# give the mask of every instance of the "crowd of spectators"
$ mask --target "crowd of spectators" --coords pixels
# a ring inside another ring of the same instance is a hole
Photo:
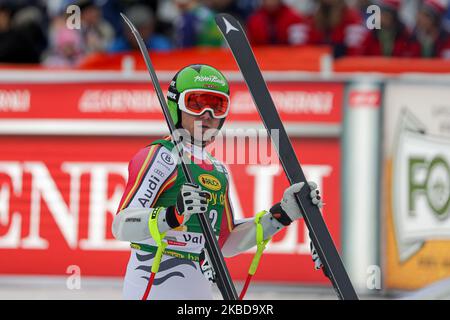
[[[249,38],[253,46],[284,46],[331,45],[335,57],[350,55],[441,58],[450,58],[450,11],[446,0],[242,0],[6,0],[0,0],[0,63],[41,63],[47,66],[65,67],[77,65],[89,54],[99,52],[123,52],[137,49],[134,38],[119,16],[123,11],[141,32],[148,49],[162,51],[200,46],[224,46],[223,40],[214,20],[215,13],[224,12],[232,14],[245,26]],[[370,5],[377,5],[380,15],[376,17],[377,11],[367,11]],[[73,9],[72,4],[79,8],[79,15]]]

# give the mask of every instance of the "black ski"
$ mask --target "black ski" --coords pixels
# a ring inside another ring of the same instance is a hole
[[[274,144],[286,175],[291,184],[307,181],[272,99],[243,28],[235,18],[227,14],[218,14],[215,19],[229,46],[246,82],[266,129]],[[353,300],[358,298],[346,271],[319,209],[310,201],[308,188],[304,187],[296,196],[298,202],[310,234],[311,239],[325,268],[324,272],[329,278],[339,298]]]
[[[225,300],[237,300],[238,296],[236,290],[232,281],[221,251],[216,238],[213,232],[209,218],[202,214],[198,214],[198,216],[205,239],[205,246],[211,262],[216,274],[216,283],[222,295]],[[141,52],[143,56],[151,78],[154,88],[156,92],[173,140],[180,159],[182,159],[182,168],[187,181],[193,184],[194,180],[189,167],[184,162],[183,151],[181,143],[181,136],[174,134],[176,129],[170,114],[165,98],[163,94],[157,77],[144,41],[138,31],[129,19],[125,15],[121,13],[122,17],[130,28],[138,43]]]

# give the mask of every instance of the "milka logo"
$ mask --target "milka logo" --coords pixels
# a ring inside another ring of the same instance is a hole
[[[225,82],[223,79],[219,79],[219,78],[213,75],[209,75],[211,76],[195,76],[194,81],[197,82],[212,82],[220,84],[223,86],[225,86]]]

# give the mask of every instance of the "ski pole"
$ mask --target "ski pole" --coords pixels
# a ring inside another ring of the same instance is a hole
[[[180,136],[177,132],[166,101],[161,89],[157,76],[144,41],[136,28],[130,20],[121,12],[122,17],[131,30],[138,44],[140,50],[142,54],[149,73],[166,121],[177,152],[180,159],[183,172],[187,182],[193,183],[194,179],[188,165],[184,162],[183,149]],[[216,237],[213,231],[209,217],[203,214],[197,214],[205,239],[205,247],[209,254],[210,259],[217,276],[217,285],[222,295],[225,300],[237,300],[238,296],[225,262]]]
[[[256,272],[257,269],[264,250],[267,244],[271,239],[271,238],[264,240],[263,228],[260,221],[262,217],[266,212],[261,210],[255,217],[254,221],[256,225],[256,241],[257,249],[256,253],[253,258],[251,265],[249,269],[246,281],[240,295],[239,300],[243,300],[253,276]]]
[[[160,265],[164,251],[168,244],[162,241],[167,233],[160,233],[158,227],[158,220],[157,218],[159,213],[162,209],[162,207],[158,208],[154,209],[150,215],[148,225],[149,231],[157,246],[157,251],[152,265],[150,277],[145,291],[142,300],[147,300],[149,294],[153,284],[156,274],[159,270]]]

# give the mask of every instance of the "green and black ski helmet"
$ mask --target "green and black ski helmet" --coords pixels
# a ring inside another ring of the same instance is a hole
[[[193,64],[183,68],[175,75],[170,84],[167,95],[169,112],[177,129],[181,127],[181,111],[179,105],[180,94],[187,90],[204,89],[215,91],[229,95],[229,86],[227,81],[223,74],[218,70],[211,66],[203,64]],[[219,130],[222,126],[225,119],[221,119]]]

